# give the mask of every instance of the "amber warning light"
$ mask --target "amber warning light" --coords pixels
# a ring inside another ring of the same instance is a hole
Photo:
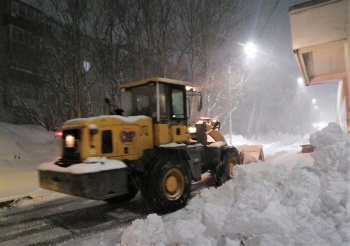
[[[62,137],[63,134],[62,131],[55,131],[55,137]]]

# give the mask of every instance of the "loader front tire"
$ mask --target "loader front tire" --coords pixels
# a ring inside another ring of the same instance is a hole
[[[225,150],[224,150],[221,157],[221,164],[216,172],[216,186],[220,186],[233,177],[233,172],[234,166],[239,164],[241,163],[240,158],[240,156],[236,148],[230,148]]]
[[[153,167],[149,174],[143,189],[142,193],[152,210],[158,214],[163,214],[175,211],[185,206],[190,195],[191,189],[191,178],[189,169],[184,161],[175,159],[173,160],[168,160],[164,159],[158,162],[156,166]]]

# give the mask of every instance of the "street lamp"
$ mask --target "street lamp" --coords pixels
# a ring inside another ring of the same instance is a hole
[[[297,79],[299,85],[305,84],[304,83],[304,79],[300,77]]]
[[[229,104],[230,108],[229,117],[229,135],[230,143],[232,146],[232,109],[231,88],[231,67],[229,64],[228,68],[229,78]]]
[[[232,106],[232,102],[231,93],[232,89],[231,80],[231,65],[228,65],[229,81],[229,105],[230,109],[229,116],[229,139],[231,146],[232,144],[232,110],[233,112]],[[248,55],[252,55],[256,54],[257,50],[257,48],[255,44],[251,42],[250,42],[245,45],[241,43],[235,42],[238,44],[243,46],[244,48],[244,56],[238,61],[242,62],[243,59]],[[238,102],[237,103],[238,105]]]
[[[229,78],[229,105],[230,109],[229,116],[229,139],[231,146],[232,144],[232,110],[233,112],[232,106],[232,102],[231,93],[232,89],[231,80],[231,67],[229,64],[228,68]],[[244,46],[244,54],[245,54],[240,61],[241,61],[248,55],[253,55],[257,52],[257,48],[255,44],[251,42],[250,42],[245,45]]]
[[[256,53],[257,51],[256,45],[254,43],[250,42],[248,43],[244,46],[244,51],[246,55],[252,55]]]

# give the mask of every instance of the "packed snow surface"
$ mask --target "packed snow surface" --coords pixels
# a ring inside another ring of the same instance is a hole
[[[0,152],[0,167],[23,168],[37,166],[40,162],[53,160],[55,158],[59,155],[60,145],[59,138],[55,138],[54,133],[47,131],[42,127],[34,125],[15,125],[0,122],[0,141],[1,145]]]
[[[310,136],[310,143],[317,147],[311,155],[315,161],[312,166],[301,162],[289,171],[284,165],[275,165],[265,162],[236,166],[234,170],[234,178],[220,187],[204,189],[196,196],[192,198],[184,209],[162,216],[151,214],[144,220],[136,220],[124,232],[121,237],[121,245],[255,245],[350,245],[350,139],[348,134],[344,133],[336,123],[330,123],[325,129]]]
[[[46,171],[62,172],[66,173],[79,174],[97,172],[109,170],[125,168],[127,167],[125,163],[121,161],[108,159],[105,157],[90,157],[85,160],[84,163],[75,164],[68,167],[61,167],[57,165],[55,165],[55,161],[51,162],[43,163],[38,167],[39,170]]]
[[[37,166],[41,163],[51,161],[58,158],[60,149],[60,139],[55,137],[54,133],[46,130],[42,127],[34,125],[14,125],[0,122],[0,200],[7,199],[10,197],[21,196],[38,189]]]

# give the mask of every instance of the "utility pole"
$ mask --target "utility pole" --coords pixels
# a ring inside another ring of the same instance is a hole
[[[231,91],[231,67],[229,64],[228,68],[229,78],[229,111],[230,109],[229,116],[229,135],[230,143],[232,146],[232,101],[231,94],[232,96]]]

